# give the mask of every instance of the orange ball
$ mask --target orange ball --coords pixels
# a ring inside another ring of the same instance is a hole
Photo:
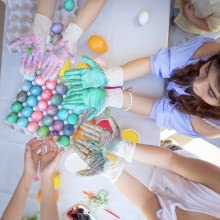
[[[40,205],[41,199],[41,191],[38,191],[37,196],[37,200]],[[57,191],[55,191],[55,194],[54,194],[56,202],[58,202],[59,198],[59,195]]]
[[[93,35],[89,38],[88,42],[88,45],[91,50],[97,53],[104,53],[108,50],[108,46],[106,42],[103,37],[102,37],[98,35]]]

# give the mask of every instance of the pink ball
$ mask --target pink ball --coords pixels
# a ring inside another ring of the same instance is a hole
[[[34,112],[33,112],[32,116],[32,120],[38,122],[42,120],[43,118],[43,113],[40,111],[36,111]]]
[[[53,129],[56,131],[60,131],[63,130],[64,126],[64,125],[63,121],[59,120],[55,120],[57,121],[54,121],[53,125]]]
[[[37,106],[40,111],[44,111],[48,108],[48,104],[47,101],[42,100],[40,101],[39,101]]]
[[[33,121],[29,123],[27,127],[29,131],[34,133],[35,132],[38,130],[38,126],[39,127],[37,122]]]
[[[46,83],[46,87],[51,90],[54,90],[56,87],[56,81],[54,80],[47,80]]]
[[[53,95],[51,90],[47,89],[45,89],[42,93],[41,95],[42,99],[46,100],[50,100],[52,96]]]
[[[42,75],[38,75],[35,79],[36,84],[41,86],[45,84],[45,80],[43,79]]]

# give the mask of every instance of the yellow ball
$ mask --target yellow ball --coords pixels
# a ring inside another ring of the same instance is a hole
[[[61,70],[58,75],[62,77],[63,75],[64,77],[64,72],[70,69],[71,67],[70,61],[71,60],[67,59],[64,64],[63,68]]]
[[[137,143],[139,143],[139,136],[137,132],[135,130],[131,129],[124,129],[126,130],[122,130],[121,133],[122,139],[132,142]]]
[[[85,63],[81,63],[81,64],[76,65],[76,69],[89,68],[89,65]]]
[[[61,172],[56,171],[58,172],[55,172],[53,178],[55,191],[56,190],[60,187],[61,182],[60,173]]]

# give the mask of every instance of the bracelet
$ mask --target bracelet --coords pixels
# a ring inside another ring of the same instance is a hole
[[[131,92],[127,91],[125,92],[128,93],[130,96],[130,102],[129,106],[125,109],[123,110],[127,111],[132,107],[133,101],[133,96]]]

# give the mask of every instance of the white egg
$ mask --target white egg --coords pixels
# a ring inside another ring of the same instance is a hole
[[[149,13],[147,11],[142,11],[139,15],[138,17],[138,21],[140,25],[145,25],[149,20]]]

